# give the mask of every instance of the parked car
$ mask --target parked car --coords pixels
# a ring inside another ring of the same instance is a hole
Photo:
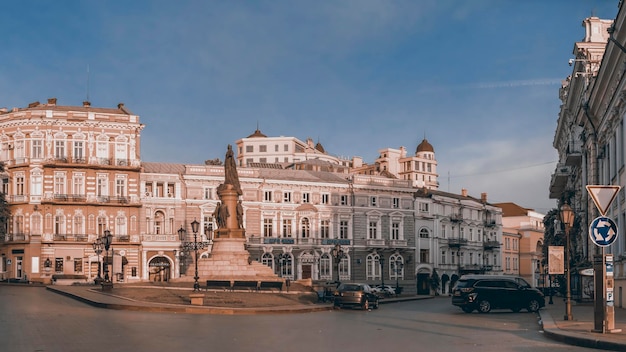
[[[383,285],[378,285],[373,287],[372,286],[372,290],[381,297],[388,297],[396,295],[396,289],[388,285],[381,286]]]
[[[369,285],[362,283],[343,283],[334,291],[334,307],[341,308],[346,306],[355,307],[360,307],[364,310],[367,310],[371,308],[377,309],[379,305],[379,297],[374,293]]]
[[[464,312],[469,313],[476,309],[481,313],[487,313],[493,309],[510,309],[516,313],[525,308],[530,312],[534,312],[545,306],[545,298],[543,293],[537,289],[530,286],[523,278],[515,276],[471,275],[464,275],[457,282],[452,291],[452,304],[461,308]]]

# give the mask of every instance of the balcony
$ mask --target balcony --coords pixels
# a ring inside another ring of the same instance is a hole
[[[402,240],[396,239],[398,240],[391,239],[393,240],[388,240],[388,246],[392,248],[396,248],[407,247],[407,240]]]
[[[492,250],[498,248],[500,248],[500,244],[498,241],[494,241],[490,240],[491,241],[485,241],[483,244],[483,248],[486,250]]]
[[[550,193],[550,199],[558,199],[562,194],[564,192],[568,182],[568,180],[571,174],[571,170],[569,166],[566,166],[562,164],[558,164],[554,174],[552,174],[551,179],[549,191]]]
[[[467,239],[461,238],[452,238],[448,240],[448,246],[451,248],[459,248],[463,246],[467,245],[468,241]]]
[[[456,223],[464,221],[463,220],[463,218],[461,214],[450,214],[449,218],[451,222],[456,222]]]
[[[567,149],[565,153],[565,166],[573,166],[580,165],[582,161],[581,142],[579,141],[569,141]]]
[[[84,234],[54,234],[52,239],[56,242],[88,242],[88,235]]]
[[[496,227],[496,221],[494,220],[487,220],[486,222],[485,220],[484,226],[488,228],[491,228]]]

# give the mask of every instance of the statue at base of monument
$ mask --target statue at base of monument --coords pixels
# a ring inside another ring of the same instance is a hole
[[[213,216],[216,220],[218,228],[226,228],[227,219],[230,215],[228,209],[228,208],[225,203],[218,202],[215,209],[213,213]]]

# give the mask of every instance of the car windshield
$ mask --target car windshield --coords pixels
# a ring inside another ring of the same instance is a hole
[[[338,290],[343,291],[362,291],[363,289],[361,285],[349,284],[342,284],[338,289]]]
[[[457,288],[464,288],[472,286],[469,280],[464,280],[462,279],[458,281],[457,282],[455,286]]]
[[[516,278],[516,280],[518,284],[521,288],[525,288],[532,287],[522,278]]]

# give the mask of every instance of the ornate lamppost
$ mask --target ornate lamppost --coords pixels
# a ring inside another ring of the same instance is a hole
[[[199,277],[198,270],[198,249],[205,249],[209,243],[203,242],[197,242],[197,235],[199,226],[199,222],[195,220],[191,223],[192,231],[194,235],[194,242],[183,242],[183,248],[186,250],[193,250],[195,253],[195,264],[194,287],[194,291],[200,291],[200,286],[198,281]],[[186,230],[182,227],[178,230],[179,238],[184,239],[186,234]]]
[[[105,275],[104,280],[102,283],[102,290],[108,290],[112,289],[113,285],[109,275],[109,264],[114,265],[113,264],[113,251],[111,247],[113,237],[109,229],[104,231],[104,236],[102,237],[102,241],[107,259],[104,267],[104,271]],[[112,253],[110,257],[108,256],[108,252],[110,248]],[[110,258],[110,264],[109,262],[109,257]]]
[[[381,255],[379,256],[379,260],[381,271],[381,287],[384,291],[384,268],[385,258]]]
[[[336,283],[338,287],[340,283],[340,276],[339,267],[341,259],[345,256],[343,255],[345,255],[343,250],[339,244],[336,244],[332,250],[331,253],[335,261],[336,266],[337,278]]]
[[[395,262],[396,285],[395,291],[396,289],[396,294],[400,294],[399,279],[401,273],[402,275],[403,267],[403,262],[401,259],[397,258]]]
[[[97,273],[96,284],[100,284],[102,280],[101,273],[100,275],[101,270],[100,255],[102,253],[104,245],[103,240],[99,235],[98,237],[93,244],[92,242],[93,249],[94,251],[97,255],[98,259],[98,269]]]
[[[566,284],[566,303],[564,320],[573,320],[571,302],[571,286],[570,279],[571,281],[570,268],[570,231],[574,223],[575,215],[571,207],[567,204],[563,204],[560,209],[561,220],[565,228],[566,241],[565,244],[565,262]]]

